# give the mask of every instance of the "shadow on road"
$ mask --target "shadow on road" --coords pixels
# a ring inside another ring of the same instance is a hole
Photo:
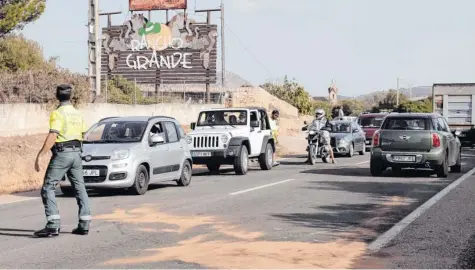
[[[306,159],[302,159],[301,161],[287,161],[285,160],[279,161],[281,165],[311,165],[310,163],[306,162]]]
[[[331,235],[362,241],[369,242],[373,240],[380,234],[388,229],[424,202],[434,195],[446,186],[451,181],[436,181],[424,183],[402,183],[380,182],[356,182],[349,181],[339,182],[323,181],[325,182],[314,181],[304,188],[322,191],[343,191],[341,197],[341,201],[345,201],[345,194],[366,194],[369,198],[366,203],[355,204],[345,203],[339,203],[315,207],[314,213],[296,213],[274,214],[271,216],[281,219],[294,225],[315,228],[323,228],[329,230]]]
[[[370,172],[370,169],[366,167],[341,167],[337,166],[339,167],[324,169],[314,169],[302,171],[299,173],[312,174],[328,175],[349,176],[356,176],[373,177]],[[432,177],[436,178],[433,171],[427,170],[423,170],[405,169],[398,172],[394,172],[390,169],[388,169],[383,173],[382,177],[393,177],[416,178],[423,178]]]
[[[9,236],[20,237],[35,238],[35,237],[32,233],[35,231],[33,230],[18,229],[4,228],[0,228],[0,236]],[[23,233],[18,233],[20,232],[25,232]],[[26,234],[27,233],[29,234]]]

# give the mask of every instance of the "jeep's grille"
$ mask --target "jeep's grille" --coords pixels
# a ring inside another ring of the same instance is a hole
[[[217,136],[198,136],[193,138],[193,147],[196,148],[215,148],[219,147],[219,137]]]

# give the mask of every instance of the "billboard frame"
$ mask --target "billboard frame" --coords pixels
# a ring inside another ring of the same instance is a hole
[[[153,8],[153,4],[150,4],[149,7],[151,8],[133,9],[132,10],[132,5],[135,0],[129,0],[129,11],[143,11],[160,10],[172,10],[183,9],[187,9],[187,0],[183,0],[184,2],[184,6],[168,8]],[[158,1],[162,2],[166,0],[149,0],[150,2],[157,1]]]

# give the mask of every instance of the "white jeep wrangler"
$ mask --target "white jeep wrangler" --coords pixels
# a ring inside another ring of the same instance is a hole
[[[190,123],[193,131],[188,134],[186,138],[194,164],[205,164],[210,171],[215,172],[219,171],[220,166],[224,164],[229,165],[233,165],[235,173],[239,175],[246,175],[249,165],[249,159],[257,159],[262,170],[271,170],[274,162],[273,154],[276,149],[270,126],[269,118],[265,109],[256,107],[249,107],[247,108],[232,108],[204,110],[200,112],[197,122]]]

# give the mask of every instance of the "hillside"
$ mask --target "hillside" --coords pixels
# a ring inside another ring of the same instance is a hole
[[[411,91],[409,90],[411,89],[402,88],[400,89],[400,93],[401,93],[408,97],[411,96],[414,98],[417,97],[426,97],[430,95],[432,90],[432,86],[420,86],[418,87],[413,87]],[[376,91],[366,94],[360,95],[355,97],[343,96],[338,95],[338,100],[342,101],[345,100],[351,99],[355,99],[363,101],[372,99],[376,96],[381,96],[385,94],[388,90],[384,90],[380,91]],[[316,99],[314,100],[326,100],[327,98],[328,97],[316,96],[312,98]],[[412,92],[412,94],[409,93]]]
[[[421,86],[417,87],[413,87],[412,90],[412,95],[410,95],[410,89],[402,88],[401,87],[400,92],[408,97],[410,96],[415,97],[423,97],[431,95],[432,90],[432,86]],[[370,92],[372,93],[357,96],[356,99],[360,100],[364,100],[376,95],[379,95],[384,93],[388,91],[386,90],[384,91],[380,91]]]

